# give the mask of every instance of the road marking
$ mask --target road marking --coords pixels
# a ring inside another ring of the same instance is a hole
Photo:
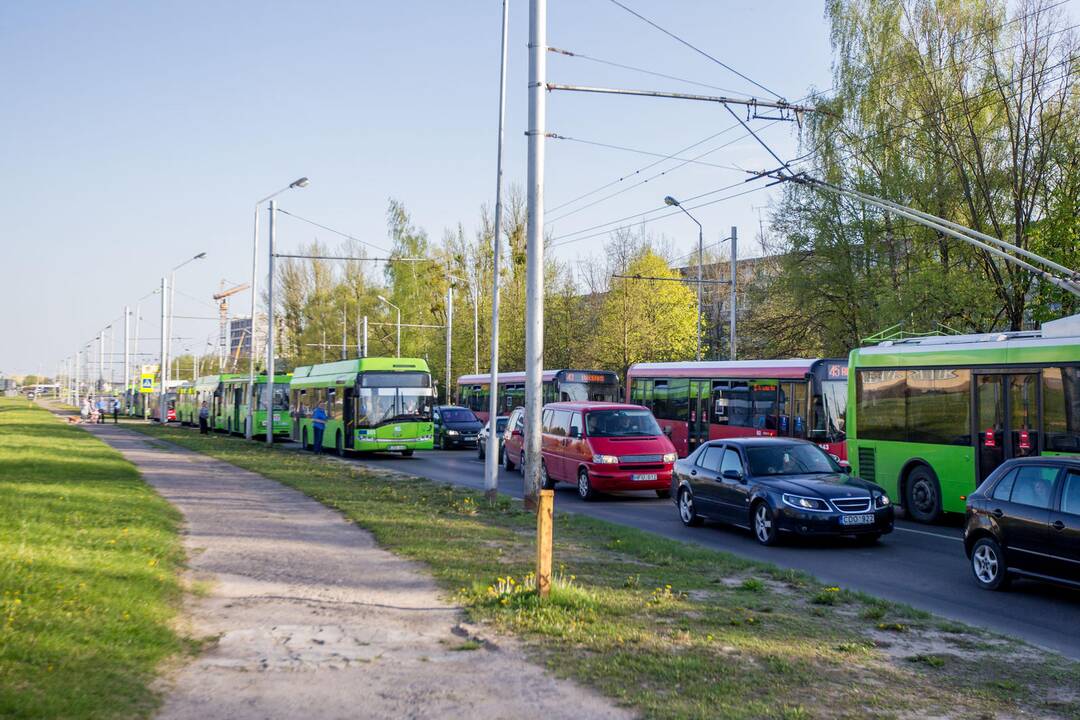
[[[907,528],[898,526],[894,526],[894,530],[925,535],[938,538],[963,542],[963,538],[954,536],[950,536],[926,531]]]

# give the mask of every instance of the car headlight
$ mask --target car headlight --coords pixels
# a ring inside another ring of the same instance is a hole
[[[677,461],[677,453],[666,453],[663,457],[663,463],[673,463]]]
[[[460,434],[458,431],[451,429],[447,429],[445,433],[449,436],[456,436]]]
[[[785,504],[800,510],[823,512],[830,512],[830,507],[825,500],[818,498],[801,496],[789,494],[782,494],[782,500]]]
[[[883,493],[875,496],[875,508],[883,508],[888,507],[891,503],[890,498],[885,494]]]
[[[619,461],[618,456],[599,454],[593,456],[593,463],[600,464],[617,464]]]

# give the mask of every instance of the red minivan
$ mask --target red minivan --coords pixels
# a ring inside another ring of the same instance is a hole
[[[659,497],[669,497],[673,465],[677,458],[675,449],[648,409],[637,405],[601,402],[561,402],[545,405],[542,417],[542,454],[541,481],[544,488],[553,488],[557,482],[575,483],[582,499],[593,500],[599,492],[615,491],[654,490]],[[516,455],[512,455],[509,443],[504,456],[509,468],[515,460],[520,464],[521,452],[515,447]],[[511,433],[517,428],[513,416],[507,430]]]

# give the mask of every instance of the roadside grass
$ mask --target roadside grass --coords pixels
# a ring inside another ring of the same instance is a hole
[[[805,574],[654,536],[643,531],[556,510],[555,551],[558,573],[549,600],[540,602],[532,589],[534,516],[505,496],[489,507],[479,493],[363,466],[219,436],[202,437],[185,430],[141,425],[137,430],[207,454],[287,484],[336,509],[372,533],[385,548],[425,563],[452,599],[465,608],[471,620],[524,639],[533,656],[558,675],[575,679],[652,718],[988,718],[1001,717],[1080,718],[1080,663],[901,605],[822,583]]]
[[[20,399],[0,399],[0,718],[95,718],[148,716],[158,704],[151,686],[158,664],[188,647],[170,627],[181,594],[176,572],[183,559],[177,534],[179,515],[144,483],[133,466],[95,437]]]

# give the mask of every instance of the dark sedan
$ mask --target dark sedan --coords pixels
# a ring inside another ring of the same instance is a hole
[[[433,409],[433,422],[434,442],[435,446],[443,450],[461,447],[475,447],[482,424],[470,409],[457,406],[438,406]]]
[[[689,526],[699,525],[706,519],[750,527],[759,543],[771,546],[783,535],[852,535],[864,541],[873,542],[893,529],[894,515],[890,499],[880,486],[849,474],[850,468],[843,467],[817,445],[806,441],[776,438],[752,437],[711,441],[702,445],[692,454],[676,463],[672,483],[672,493],[682,521]]]
[[[1010,460],[995,469],[968,499],[965,530],[965,547],[975,580],[980,587],[992,590],[1005,589],[1013,575],[1057,582],[1080,587],[1080,458],[1038,456]]]

